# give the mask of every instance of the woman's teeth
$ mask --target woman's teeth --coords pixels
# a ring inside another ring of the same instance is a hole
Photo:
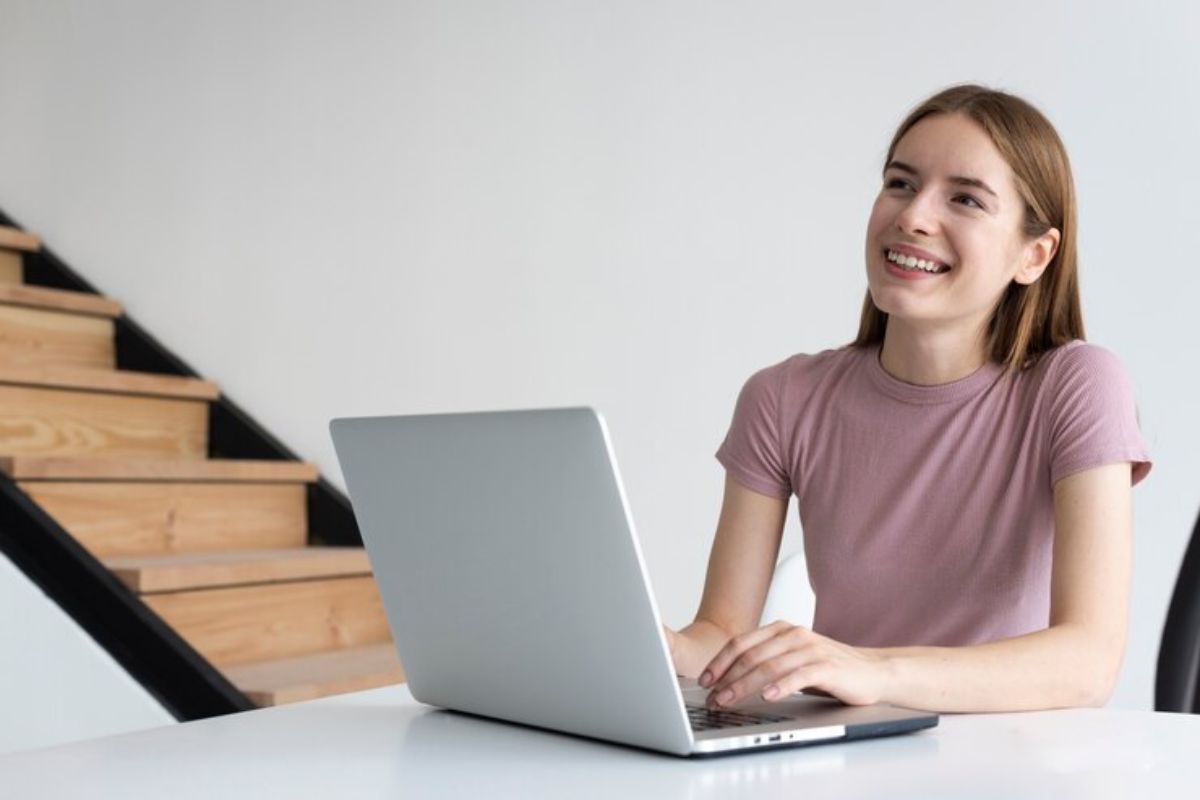
[[[912,270],[919,270],[935,274],[947,271],[949,269],[937,263],[920,259],[890,250],[886,250],[886,255],[887,259],[902,267]]]

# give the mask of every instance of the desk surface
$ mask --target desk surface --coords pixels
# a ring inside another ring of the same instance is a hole
[[[690,798],[727,797],[850,798],[855,797],[1090,798],[1194,796],[1200,781],[1200,716],[1092,709],[1016,714],[943,716],[939,728],[897,737],[700,760],[686,760],[434,710],[416,703],[402,686],[375,690],[0,757],[0,797],[229,797],[507,797]]]

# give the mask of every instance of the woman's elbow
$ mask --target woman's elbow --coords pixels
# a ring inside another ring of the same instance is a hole
[[[1083,687],[1083,702],[1079,704],[1084,707],[1104,707],[1110,701],[1118,680],[1124,653],[1124,645],[1105,644],[1096,646],[1093,651],[1093,656],[1090,661],[1094,668],[1085,671],[1090,678]]]
[[[1091,670],[1085,670],[1067,677],[1059,686],[1058,697],[1047,706],[1048,709],[1089,708],[1099,708],[1107,705],[1116,683],[1097,671],[1093,675]]]
[[[1063,642],[1072,656],[1061,660],[1063,667],[1068,671],[1061,686],[1065,689],[1060,707],[1103,707],[1109,702],[1116,687],[1124,655],[1124,637],[1106,636],[1090,636],[1079,630],[1074,630],[1070,639]]]
[[[1100,684],[1092,689],[1086,696],[1086,702],[1079,705],[1085,707],[1101,708],[1107,705],[1115,687],[1115,682],[1107,682]]]

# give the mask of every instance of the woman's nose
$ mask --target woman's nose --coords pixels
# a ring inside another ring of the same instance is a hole
[[[922,233],[928,235],[933,233],[937,227],[936,212],[933,206],[933,198],[931,192],[919,192],[914,194],[899,212],[896,218],[896,225],[899,230],[909,234]]]

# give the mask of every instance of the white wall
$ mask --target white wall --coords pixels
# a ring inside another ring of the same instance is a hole
[[[1130,3],[998,2],[984,3],[446,2],[0,2],[0,206],[42,234],[65,258],[298,451],[338,476],[325,424],[331,416],[588,403],[607,414],[665,618],[683,625],[695,609],[719,504],[722,473],[713,456],[745,376],[791,353],[839,345],[853,337],[864,283],[862,243],[887,141],[909,107],[944,85],[971,79],[1018,92],[1046,110],[1070,149],[1081,200],[1081,276],[1090,338],[1121,355],[1134,379],[1156,468],[1137,493],[1137,547],[1132,634],[1116,705],[1148,708],[1161,620],[1200,495],[1193,305],[1200,283],[1191,262],[1200,183],[1199,11],[1185,0],[1137,11]],[[793,520],[784,549],[800,545]]]
[[[0,754],[174,723],[174,718],[68,616],[5,557],[0,554],[0,629],[4,635],[0,658]]]

